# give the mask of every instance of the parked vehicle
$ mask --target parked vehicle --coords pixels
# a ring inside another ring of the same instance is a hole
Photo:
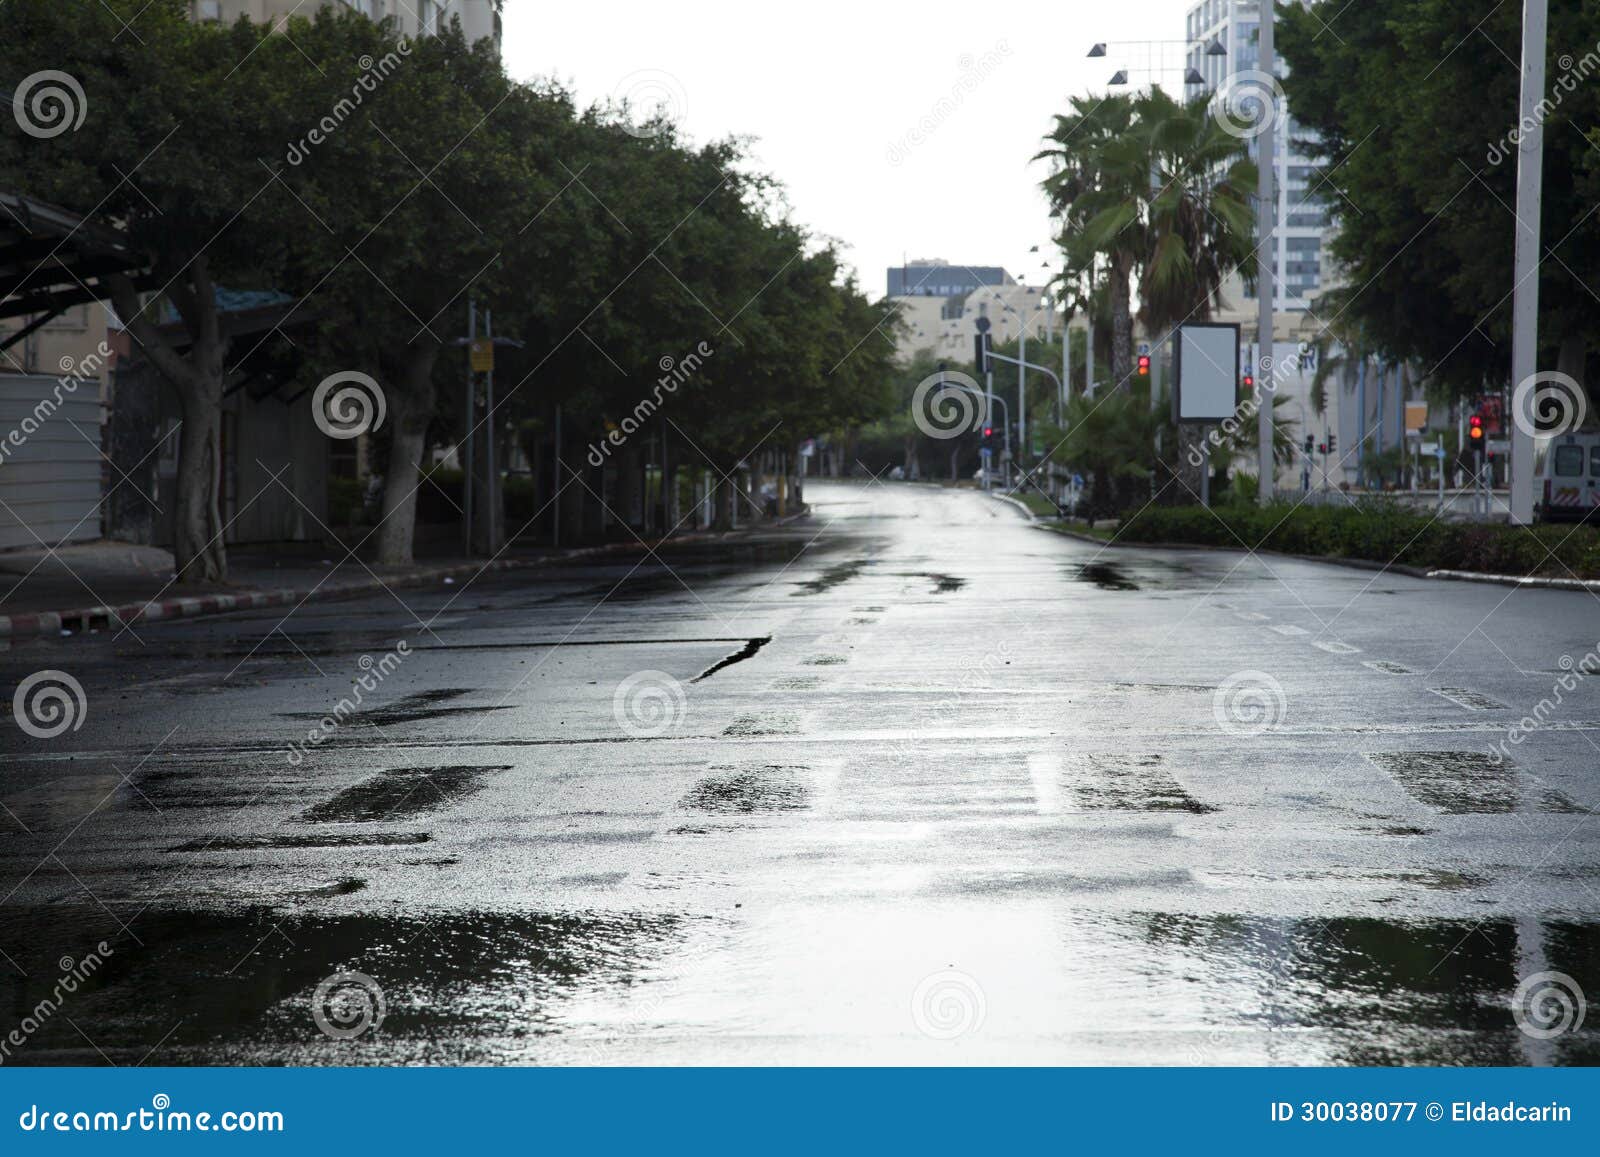
[[[1536,495],[1539,499],[1538,514],[1549,521],[1584,519],[1600,507],[1600,431],[1578,431],[1557,436],[1541,447],[1536,458]]]

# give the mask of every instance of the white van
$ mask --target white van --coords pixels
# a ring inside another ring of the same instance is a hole
[[[1584,519],[1600,506],[1600,431],[1580,431],[1561,435],[1542,445],[1535,460],[1541,492],[1538,512],[1546,521]]]

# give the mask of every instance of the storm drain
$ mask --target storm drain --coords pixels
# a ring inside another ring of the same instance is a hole
[[[511,765],[475,766],[454,765],[448,766],[390,769],[350,787],[302,813],[297,819],[308,822],[367,822],[415,817],[461,801],[479,791],[489,773],[510,770]]]

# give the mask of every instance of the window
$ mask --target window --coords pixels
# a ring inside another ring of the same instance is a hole
[[[1580,446],[1568,444],[1557,447],[1554,459],[1554,473],[1560,477],[1575,477],[1583,475],[1585,460],[1584,449]]]
[[[1590,471],[1591,475],[1600,476],[1600,445],[1596,445],[1591,448],[1590,455]]]

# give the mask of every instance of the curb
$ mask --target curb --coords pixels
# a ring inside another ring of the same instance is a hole
[[[394,588],[427,585],[449,578],[536,567],[576,558],[640,549],[640,541],[574,548],[560,554],[536,559],[515,559],[416,569],[380,579],[370,578],[299,588],[281,588],[199,596],[178,596],[161,600],[0,616],[0,640],[33,635],[55,635],[134,626],[139,623],[166,621],[295,604],[305,601],[326,601],[363,596]],[[646,551],[672,544],[720,540],[786,525],[811,515],[809,505],[797,513],[756,525],[723,532],[695,532],[642,543]]]
[[[1025,503],[1009,495],[988,492],[988,497],[1008,504],[1020,511],[1029,522],[1037,523],[1039,519]]]
[[[1550,577],[1501,575],[1452,570],[1434,570],[1426,572],[1426,577],[1444,580],[1473,582],[1520,587],[1581,591],[1600,592],[1600,581]]]
[[[1371,560],[1326,556],[1312,556],[1260,549],[1251,552],[1236,546],[1105,540],[1053,525],[1041,523],[1039,528],[1100,547],[1181,551],[1230,551],[1340,566],[1368,571],[1392,572],[1415,578],[1459,578],[1464,580],[1493,582],[1499,581],[1515,585],[1564,584],[1579,589],[1590,588],[1600,590],[1600,582],[1586,584],[1579,580],[1521,580],[1513,577],[1476,575],[1470,572],[1432,571],[1404,564],[1392,563],[1386,564]]]

